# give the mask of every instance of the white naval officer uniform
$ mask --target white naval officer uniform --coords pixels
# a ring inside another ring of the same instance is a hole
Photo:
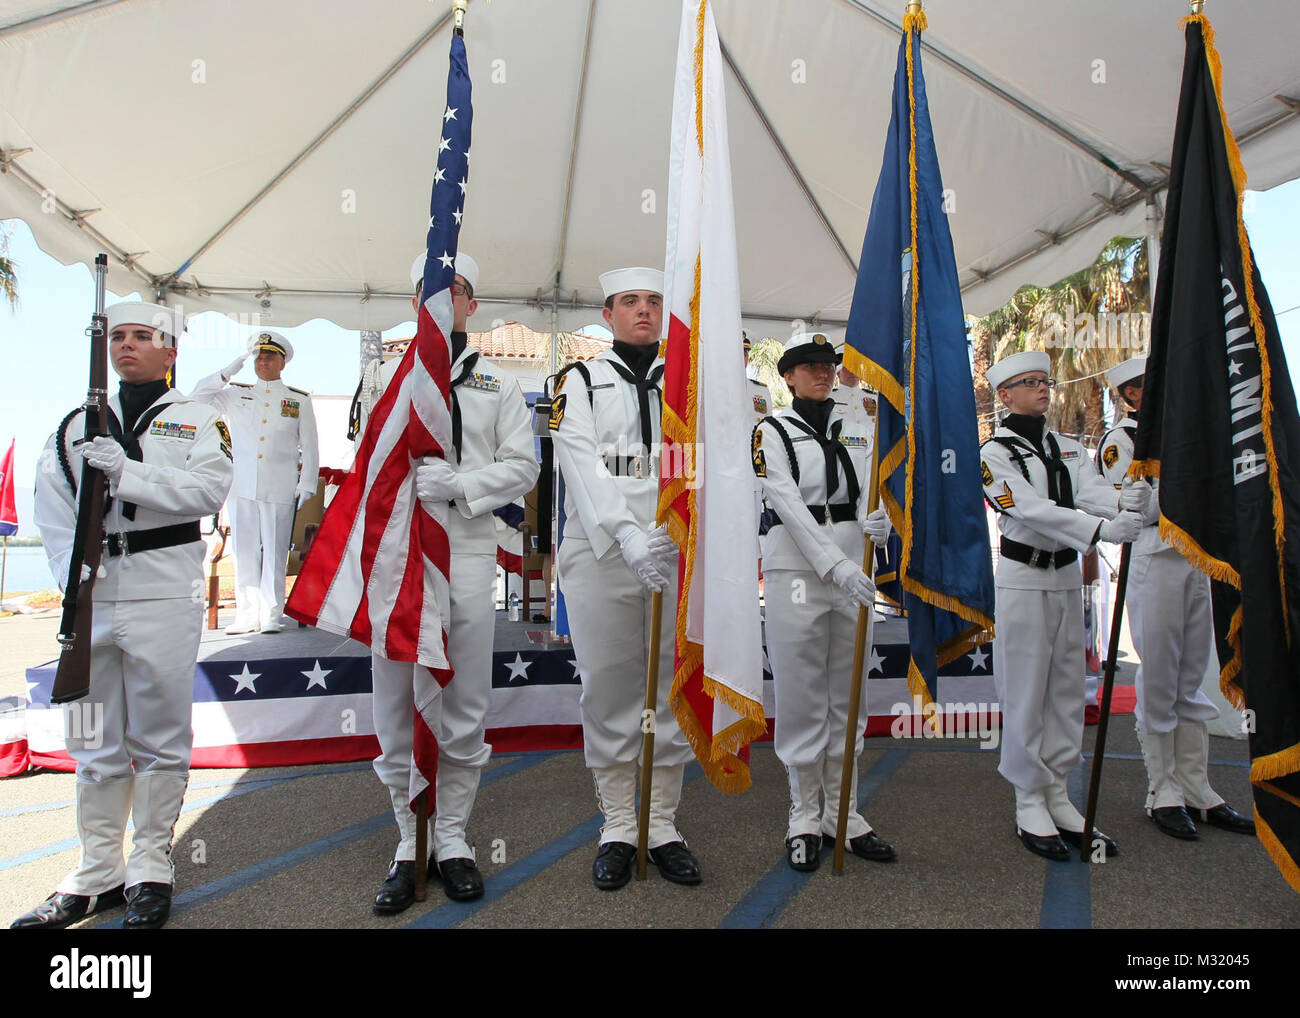
[[[1118,515],[1118,492],[1097,474],[1083,445],[1044,427],[1043,443],[1049,457],[1053,440],[1071,489],[1073,509],[1049,497],[1048,469],[1029,441],[1003,425],[981,449],[984,495],[995,509],[1003,544],[996,571],[997,638],[994,642],[994,669],[1003,722],[1000,773],[1016,788],[1018,824],[1023,831],[1043,837],[1055,836],[1059,829],[1082,832],[1084,821],[1068,798],[1065,781],[1080,761],[1084,718],[1082,572],[1079,556],[1092,547],[1101,523]],[[1007,540],[1039,550],[1041,561],[1050,552],[1055,564],[1043,568],[1008,558]],[[1003,442],[1013,445],[1020,460],[1006,447]]]
[[[787,839],[809,834],[833,838],[836,832],[859,606],[829,579],[837,564],[847,561],[856,568],[862,564],[865,539],[860,521],[867,513],[871,438],[833,409],[821,438],[837,444],[835,489],[827,491],[827,459],[813,426],[791,407],[757,425],[753,437],[754,466],[767,500],[780,520],[768,531],[764,556],[767,649],[775,684],[775,750],[788,772],[791,797]],[[847,838],[854,839],[873,830],[856,805],[856,760],[862,752],[867,703],[864,687],[858,720]],[[872,616],[868,613],[868,648],[871,641]]]
[[[191,397],[216,408],[230,422],[235,460],[235,478],[228,503],[235,557],[236,626],[273,630],[283,625],[287,561],[295,511],[300,496],[315,493],[319,471],[318,438],[310,394],[278,380],[228,384],[221,371],[201,379]]]
[[[492,511],[532,490],[538,475],[530,415],[517,379],[467,346],[451,366],[452,393],[461,421],[459,453],[447,456],[465,487],[465,498],[455,498],[445,520],[450,549],[448,655],[456,676],[441,692],[436,734],[439,749],[432,845],[438,861],[473,857],[465,836],[481,772],[492,750],[484,741],[485,718],[491,694],[497,538]],[[373,712],[382,754],[373,761],[376,772],[389,790],[400,837],[395,862],[415,860],[417,823],[408,801],[412,758],[414,663],[390,660],[372,651]],[[400,358],[383,363],[379,376],[381,392],[400,366]]]
[[[1154,505],[1138,540],[1133,542],[1129,568],[1128,609],[1131,636],[1140,661],[1135,681],[1138,701],[1136,723],[1148,774],[1147,810],[1185,805],[1197,809],[1210,809],[1225,801],[1208,783],[1208,722],[1218,718],[1219,711],[1200,689],[1213,652],[1213,628],[1209,579],[1159,536],[1158,511]],[[1097,469],[1118,489],[1132,462],[1137,419],[1129,416],[1104,435],[1098,450]],[[1158,488],[1158,479],[1151,479],[1152,488]]]
[[[76,761],[77,824],[81,845],[80,863],[57,887],[62,894],[97,895],[120,884],[173,883],[170,844],[187,783],[192,741],[191,715],[195,666],[203,618],[203,545],[196,521],[219,510],[232,481],[231,446],[215,411],[172,388],[143,412],[137,424],[147,424],[138,438],[141,460],[126,459],[120,479],[107,486],[113,502],[104,519],[105,533],[130,546],[129,534],[185,524],[193,525],[193,541],[118,555],[105,551],[102,575],[94,582],[90,691],[84,699],[64,705],[65,715],[104,712],[92,735],[83,724],[68,724],[67,750]],[[55,435],[47,442],[35,488],[34,515],[54,575],[65,586],[76,526],[77,498],[59,462]],[[70,417],[63,439],[64,464],[80,484],[85,416]],[[123,839],[128,815],[134,819],[133,850],[124,862]],[[109,398],[109,410],[121,419],[119,395]]]
[[[626,528],[653,529],[659,492],[657,454],[662,442],[660,392],[649,392],[649,450],[644,445],[638,391],[619,371],[632,371],[615,351],[610,350],[565,372],[557,383],[549,424],[557,463],[564,477],[566,522],[557,560],[582,687],[580,700],[586,765],[593,769],[604,819],[600,842],[637,842],[637,823],[633,803],[636,769],[642,746],[641,715],[644,711],[652,594],[625,561],[618,538]],[[660,637],[658,695],[648,848],[682,840],[674,825],[684,766],[693,756],[668,702],[673,678],[678,565],[675,553],[665,569],[670,579],[662,594],[664,609]],[[650,381],[662,376],[663,358],[656,357],[646,375]]]

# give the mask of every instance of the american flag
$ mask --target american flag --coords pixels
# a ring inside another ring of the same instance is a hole
[[[373,411],[351,471],[330,506],[296,582],[286,610],[290,616],[314,626],[354,638],[391,660],[417,662],[426,668],[416,669],[413,766],[411,781],[411,805],[435,787],[437,747],[432,716],[442,687],[453,679],[447,653],[449,547],[442,505],[432,514],[415,496],[415,470],[421,458],[442,457],[451,446],[450,381],[453,280],[458,238],[466,194],[472,114],[471,86],[463,37],[453,33],[447,89],[433,183],[417,335]]]

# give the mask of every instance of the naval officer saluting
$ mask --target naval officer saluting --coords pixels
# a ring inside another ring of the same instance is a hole
[[[661,337],[663,272],[647,267],[610,270],[599,278],[606,298],[604,317],[613,334],[612,350],[566,369],[557,382],[549,424],[557,461],[565,481],[566,530],[556,560],[568,608],[575,656],[582,685],[581,708],[586,763],[592,770],[604,822],[592,876],[597,888],[615,890],[629,881],[638,833],[635,799],[637,764],[642,746],[641,714],[644,710],[652,591],[662,591],[665,609],[660,636],[660,670],[648,838],[649,856],[666,879],[680,884],[699,884],[701,869],[674,825],[685,766],[693,754],[668,704],[674,659],[677,556],[676,544],[655,522],[658,497],[658,456],[662,441],[660,380],[664,370],[658,347]]]
[[[235,561],[236,620],[224,630],[227,634],[277,633],[283,630],[287,560],[295,512],[316,493],[319,468],[317,431],[309,392],[286,385],[280,375],[294,353],[288,338],[274,329],[263,329],[255,333],[249,351],[222,370],[199,381],[191,398],[216,408],[230,421],[235,459],[235,478],[229,505]],[[253,353],[258,383],[228,383]]]
[[[1138,700],[1136,727],[1148,775],[1147,813],[1162,833],[1188,841],[1199,837],[1193,818],[1236,833],[1255,834],[1254,821],[1237,813],[1211,787],[1208,780],[1208,722],[1216,719],[1220,713],[1200,689],[1212,653],[1213,631],[1209,579],[1159,536],[1159,506],[1154,499],[1143,517],[1143,530],[1132,549],[1128,593],[1131,635],[1140,663],[1135,681]],[[1141,409],[1146,357],[1135,357],[1113,368],[1106,376],[1133,411],[1102,437],[1096,465],[1103,476],[1119,488],[1132,462],[1134,437]]]
[[[125,929],[158,929],[168,918],[173,887],[172,839],[187,783],[193,736],[191,722],[195,667],[203,617],[202,588],[204,548],[198,520],[220,509],[233,474],[228,432],[212,408],[193,401],[166,383],[185,321],[178,311],[156,304],[125,301],[106,308],[110,360],[121,381],[119,392],[109,399],[109,436],[83,442],[86,420],[80,409],[68,415],[45,446],[35,488],[34,515],[54,575],[64,587],[75,533],[82,460],[105,473],[111,503],[104,516],[105,552],[93,592],[89,694],[63,710],[102,712],[102,726],[69,725],[68,751],[76,761],[76,820],[81,852],[78,864],[49,899],[13,923],[13,928],[58,929],[127,900]],[[133,850],[124,861],[123,840],[128,817],[134,821]]]
[[[892,861],[896,854],[858,811],[856,801],[856,760],[862,751],[868,699],[863,695],[858,719],[848,717],[859,606],[871,609],[876,587],[862,569],[865,533],[879,546],[889,538],[890,526],[883,507],[868,514],[871,453],[869,440],[849,425],[830,396],[839,355],[823,333],[801,333],[790,340],[777,367],[794,396],[790,409],[760,422],[753,432],[753,465],[774,514],[764,553],[767,647],[775,684],[775,748],[788,773],[791,802],[785,843],[789,865],[799,871],[817,870],[822,839],[833,841],[837,829],[846,729],[851,723],[857,731],[847,830],[848,847],[855,854],[871,861]]]
[[[1051,389],[1049,356],[1042,352],[1024,352],[1005,357],[988,369],[985,377],[1009,412],[980,451],[985,497],[996,512],[1001,537],[996,579],[997,638],[994,643],[995,679],[1004,717],[1000,772],[1015,788],[1017,833],[1027,850],[1059,862],[1070,859],[1066,842],[1081,845],[1085,821],[1068,797],[1066,781],[1081,759],[1084,712],[1082,578],[1079,557],[1099,540],[1120,543],[1134,540],[1142,530],[1139,515],[1149,504],[1151,488],[1143,482],[1119,492],[1096,473],[1083,446],[1046,428]],[[1094,830],[1088,847],[1103,842],[1107,856],[1118,853],[1114,841]]]

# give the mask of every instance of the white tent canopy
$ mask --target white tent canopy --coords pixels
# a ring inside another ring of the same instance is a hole
[[[214,309],[288,327],[319,316],[353,329],[384,329],[410,317],[408,267],[421,244],[443,105],[450,23],[450,0],[222,0],[0,0],[0,216],[26,219],[43,249],[67,264],[111,252],[111,289],[163,294],[190,312]],[[1049,283],[1091,261],[1109,237],[1144,233],[1145,198],[1161,189],[1171,146],[1184,46],[1179,24],[1186,0],[1042,0],[927,0],[925,74],[967,312],[984,314],[1026,280]],[[678,13],[671,0],[497,0],[470,5],[466,36],[474,87],[473,151],[462,245],[484,270],[478,294],[487,314],[546,328],[555,302],[560,329],[586,324],[602,301],[596,276],[612,266],[662,263],[669,123]],[[887,127],[903,0],[713,0],[726,63],[743,309],[749,324],[781,336],[795,319],[833,325],[846,319]],[[1207,5],[1223,56],[1225,105],[1255,189],[1300,176],[1300,66],[1294,58],[1294,0],[1211,3]]]

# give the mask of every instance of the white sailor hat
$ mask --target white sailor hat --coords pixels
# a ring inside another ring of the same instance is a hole
[[[986,372],[986,378],[990,386],[995,392],[1014,377],[1030,372],[1041,371],[1050,377],[1051,367],[1050,357],[1046,352],[1036,351],[1027,351],[1006,356],[988,368]]]
[[[479,268],[475,260],[468,253],[458,252],[455,262],[455,273],[464,279],[472,292],[477,289],[479,277]],[[412,263],[410,274],[411,283],[413,288],[418,288],[423,280],[426,257],[426,252],[421,252]]]
[[[119,326],[128,324],[143,325],[160,331],[171,340],[170,346],[175,347],[179,336],[185,329],[185,319],[180,310],[155,303],[128,301],[114,304],[105,309],[109,334]]]
[[[664,289],[664,275],[662,270],[644,267],[630,267],[605,272],[598,277],[606,300],[620,293],[631,291],[648,291],[662,296]]]
[[[826,334],[821,332],[806,332],[795,335],[785,345],[784,352],[777,365],[778,373],[783,375],[802,363],[832,363],[838,365],[842,359],[834,344]]]
[[[1126,385],[1145,375],[1147,356],[1138,356],[1125,361],[1109,370],[1107,378],[1111,385],[1120,390]]]
[[[260,329],[250,337],[249,349],[251,354],[265,350],[283,354],[286,364],[293,358],[293,349],[289,340],[279,331],[272,329]]]

